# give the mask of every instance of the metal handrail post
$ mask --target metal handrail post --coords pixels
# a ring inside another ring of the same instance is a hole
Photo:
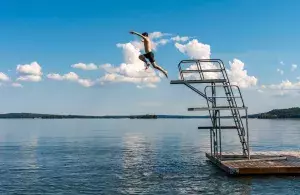
[[[247,144],[248,156],[249,161],[250,159],[250,150],[249,139],[249,135],[248,120],[248,108],[245,109],[246,115],[246,123],[247,137]]]

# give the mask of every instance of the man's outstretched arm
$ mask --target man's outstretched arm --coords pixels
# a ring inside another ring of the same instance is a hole
[[[147,40],[147,38],[141,34],[134,31],[130,31],[131,34],[134,34],[139,36],[145,40]]]

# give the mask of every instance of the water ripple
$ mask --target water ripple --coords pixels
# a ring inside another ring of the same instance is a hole
[[[77,121],[76,125],[70,120],[61,121],[51,120],[38,123],[39,120],[34,120],[36,129],[32,129],[31,123],[20,124],[23,134],[18,130],[11,128],[10,121],[0,121],[3,128],[0,132],[3,137],[0,147],[0,194],[134,194],[236,194],[240,195],[249,194],[300,194],[300,177],[247,177],[235,178],[229,177],[213,166],[206,160],[204,152],[209,150],[208,133],[196,130],[198,121],[188,120],[189,124],[181,120],[145,121],[119,120],[106,120],[88,123],[89,119]],[[273,130],[267,130],[270,125],[268,121],[261,121],[257,124],[253,121],[249,124],[264,131],[253,130],[252,142],[256,150],[272,150],[282,148],[300,149],[299,139],[292,139],[289,143],[279,129],[289,124],[271,125]],[[284,134],[288,137],[300,137],[300,124],[293,123],[293,128],[287,128]],[[227,136],[232,138],[224,141],[224,145],[231,149],[238,145],[235,133],[230,132]],[[52,130],[53,123],[57,123],[56,130]],[[104,127],[110,126],[110,132]],[[143,127],[137,130],[136,126]]]

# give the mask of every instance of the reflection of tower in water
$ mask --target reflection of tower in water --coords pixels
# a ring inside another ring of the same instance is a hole
[[[39,140],[37,136],[32,134],[28,140],[29,141],[22,141],[18,143],[20,147],[16,154],[16,159],[13,164],[13,169],[14,175],[19,175],[19,179],[23,182],[18,185],[18,188],[23,189],[29,188],[29,186],[33,184],[31,183],[35,183],[35,184],[39,182],[39,171],[41,167],[39,161],[38,151],[39,145]]]
[[[124,170],[133,168],[135,170],[140,167],[149,165],[149,160],[151,160],[151,156],[150,156],[152,152],[150,148],[150,143],[146,141],[144,135],[140,134],[128,134],[124,136],[123,161],[123,166]]]
[[[142,182],[142,179],[151,175],[153,166],[153,150],[151,147],[151,143],[147,141],[147,140],[143,134],[127,134],[124,136],[123,149],[123,158],[122,156],[123,164],[123,170],[122,177],[123,183],[122,188],[131,193],[136,192],[140,192],[145,190],[146,184],[145,182]]]
[[[37,159],[38,158],[37,153],[37,149],[39,146],[38,138],[36,136],[32,136],[28,142],[22,142],[20,146],[20,151],[21,159],[20,164],[22,161],[22,166],[26,167],[26,169],[38,169],[39,167]]]

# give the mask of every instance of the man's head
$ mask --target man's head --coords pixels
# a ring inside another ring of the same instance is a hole
[[[142,33],[142,35],[148,37],[148,33],[147,32],[143,32],[145,33]]]

